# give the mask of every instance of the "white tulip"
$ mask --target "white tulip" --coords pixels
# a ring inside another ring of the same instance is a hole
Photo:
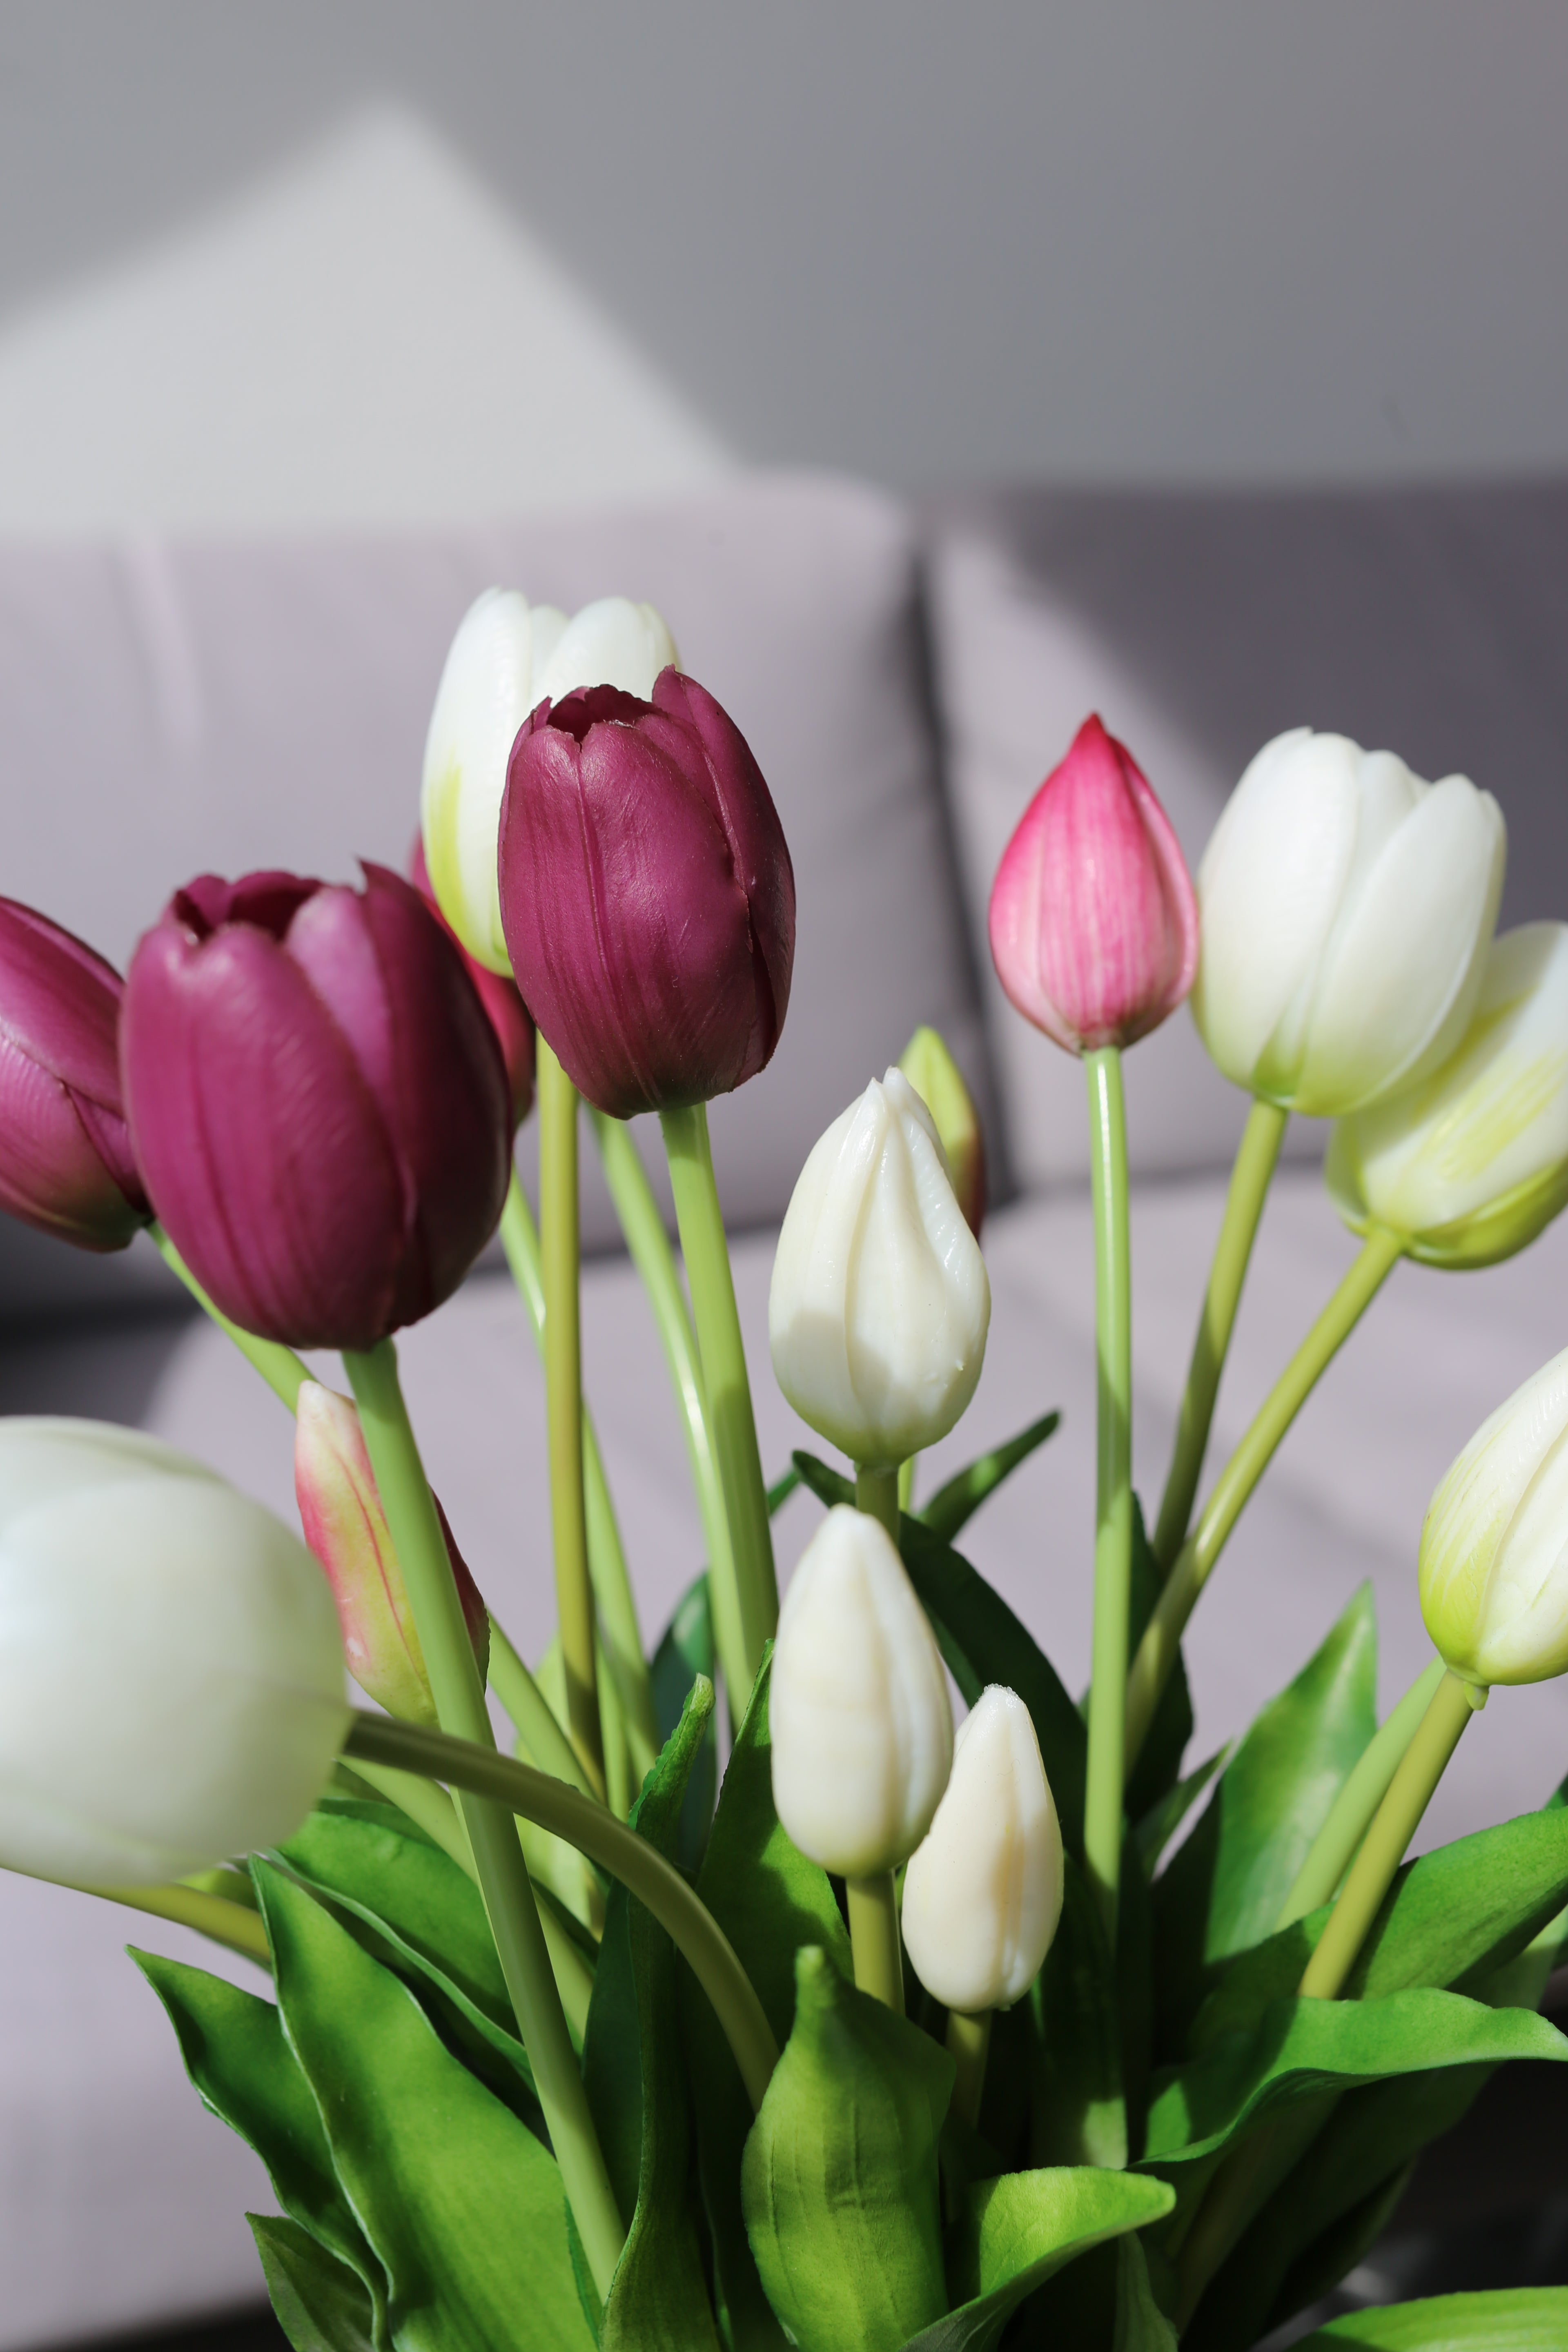
[[[1413,1082],[1447,1058],[1468,1024],[1500,902],[1506,853],[1505,825],[1494,799],[1458,774],[1428,785],[1391,752],[1365,752],[1346,738],[1300,729],[1278,736],[1254,757],[1223,813],[1196,876],[1202,948],[1191,1008],[1206,1048],[1224,1075],[1258,1096],[1305,1113],[1337,1117]]]
[[[1568,1350],[1542,1369],[1483,1423],[1442,1480],[1426,1512],[1419,1549],[1419,1587],[1423,1616],[1433,1642],[1452,1671],[1479,1685],[1532,1682],[1554,1677],[1568,1665]]]
[[[947,1781],[952,1752],[952,1718],[943,1667],[931,1631],[890,1537],[878,1519],[845,1506],[831,1509],[798,1562],[782,1606],[772,1666],[769,1704],[773,1790],[777,1817],[800,1850],[825,1868],[850,1878],[870,1878],[901,1863],[924,1836]]]
[[[22,1418],[0,1421],[0,1864],[39,1877],[107,1888],[157,1884],[285,1839],[309,1812],[330,1775],[347,1724],[342,1647],[330,1588],[309,1551],[279,1521],[206,1469],[142,1433],[82,1421]]]
[[[786,1399],[811,1426],[860,1465],[892,1465],[934,1443],[954,1426],[973,1396],[983,1366],[991,1296],[984,1259],[955,1196],[931,1115],[901,1072],[893,1066],[829,1128],[807,1158],[784,1221],[773,1270],[768,1315],[774,1372]]]
[[[518,592],[493,588],[483,593],[466,614],[452,641],[437,693],[426,746],[422,792],[422,829],[431,887],[443,912],[468,952],[492,971],[510,971],[498,902],[497,843],[509,759],[518,730],[538,704],[580,688],[609,683],[646,699],[660,669],[679,660],[671,635],[655,607],[617,597],[597,600],[571,617],[552,605],[530,605]]]
[[[1011,1690],[991,1685],[957,1733],[951,1776],[927,1836],[908,1862],[902,1904],[902,1936],[921,1981],[944,2006],[968,2015],[1014,2004],[1034,1981],[1056,1932],[1064,1896],[1063,1845],[1058,1821],[1028,1708]]]
[[[1450,1060],[1416,1087],[1340,1121],[1331,1140],[1325,1172],[1336,1207],[1357,1232],[1375,1223],[1406,1238],[1409,1254],[1428,1263],[1464,1267],[1493,1263],[1526,1245],[1568,1201],[1568,925],[1538,922],[1502,935],[1491,946],[1471,1027]]]

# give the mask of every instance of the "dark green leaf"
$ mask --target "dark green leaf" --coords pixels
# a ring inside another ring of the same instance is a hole
[[[766,1489],[766,1507],[770,1517],[775,1516],[783,1505],[802,1483],[799,1471],[793,1465]]]
[[[359,2276],[331,2254],[306,2231],[287,2220],[247,2213],[274,2312],[295,2352],[376,2352],[381,2339],[375,2336],[370,2299]]]
[[[806,1944],[823,1947],[847,1979],[854,1974],[848,1941],[827,1874],[800,1853],[778,1822],[773,1805],[767,1705],[769,1661],[765,1658],[728,1764],[698,1888],[747,1969],[781,2046],[788,2039],[795,2008],[795,1952]],[[681,1970],[681,2014],[698,2119],[700,2178],[734,2352],[776,2352],[786,2341],[764,2297],[746,2237],[740,2192],[742,2153],[753,2116],[728,2044],[705,1997],[685,1969]]]
[[[1194,1723],[1184,1655],[1178,1647],[1175,1664],[1160,1698],[1125,1790],[1125,1810],[1130,1820],[1139,1821],[1170,1791],[1179,1778],[1182,1762]],[[1134,1654],[1158,1598],[1163,1580],[1147,1538],[1141,1503],[1134,1496],[1130,1628],[1130,1655]]]
[[[447,2050],[408,1988],[368,1954],[312,1895],[268,1863],[252,1864],[272,1950],[283,2028],[312,2088],[339,2179],[391,2282],[391,2325],[400,2352],[500,2352],[517,2342],[520,2315],[526,2314],[531,2343],[562,2352],[592,2343],[573,2279],[559,2168],[537,2138]]]
[[[1191,1809],[1226,1765],[1233,1750],[1227,1743],[1172,1789],[1138,1821],[1135,1833],[1139,1851],[1146,1870],[1152,1878],[1165,1849]]]
[[[1009,1475],[1054,1433],[1060,1422],[1060,1412],[1053,1411],[1036,1421],[1005,1444],[976,1458],[947,1482],[914,1514],[950,1543],[971,1517]]]
[[[1091,2168],[1047,2169],[1009,2174],[977,2187],[967,2200],[949,2263],[954,2295],[964,2298],[954,2310],[910,2340],[904,2352],[990,2352],[1018,2304],[1057,2271],[1097,2245],[1162,2219],[1171,2209],[1172,2194],[1163,2185],[1130,2173]]]
[[[1123,2166],[1129,2155],[1123,2092],[1120,2004],[1100,1916],[1081,1867],[1068,1855],[1064,1858],[1064,1902],[1058,1931],[1028,1999],[1037,2023],[1035,2090],[1030,2154],[1036,2166]]]
[[[249,2145],[264,2164],[282,2211],[308,2232],[335,2264],[346,2265],[355,2278],[377,2352],[387,2345],[385,2274],[343,2198],[311,2089],[285,2039],[278,2010],[273,2003],[185,1964],[131,1948],[130,1955],[156,1992],[174,2027],[186,2071],[205,2105]]]
[[[1174,2326],[1153,2296],[1143,2241],[1133,2231],[1117,2240],[1118,2266],[1116,2315],[1111,2352],[1176,2352],[1177,2339]]]
[[[657,1648],[650,1671],[656,1717],[661,1740],[668,1740],[678,1724],[697,1675],[713,1678],[715,1650],[707,1574],[704,1570],[684,1593]],[[716,1722],[710,1722],[702,1750],[691,1765],[674,1859],[691,1874],[699,1871],[711,1822],[716,1797],[718,1756]]]
[[[1553,2286],[1453,2294],[1352,2314],[1315,2332],[1300,2344],[1296,2352],[1560,2352],[1568,2340],[1568,2287]]]
[[[946,2311],[936,2139],[951,2097],[954,2068],[945,2050],[885,2005],[853,1988],[822,1950],[809,1947],[796,1953],[797,1994],[793,2029],[744,2148],[742,2200],[752,2253],[773,2310],[803,2352],[892,2352]]]
[[[1289,2000],[1273,2003],[1249,2032],[1228,2034],[1191,2061],[1156,2079],[1150,2112],[1144,2162],[1188,2164],[1228,2144],[1264,2113],[1282,2102],[1430,2068],[1493,2062],[1517,2056],[1568,2059],[1568,2042],[1544,2020],[1530,2011],[1494,2010],[1449,1991],[1415,1989],[1373,2000]]]

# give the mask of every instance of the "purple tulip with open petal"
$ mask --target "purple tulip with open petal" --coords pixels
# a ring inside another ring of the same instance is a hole
[[[294,1345],[363,1349],[433,1310],[454,1291],[497,1225],[508,1181],[511,1108],[500,1050],[455,945],[415,888],[388,869],[366,863],[363,892],[280,873],[257,873],[234,883],[202,876],[180,891],[138,946],[129,974],[121,1026],[121,1071],[135,1155],[164,1227],[193,1273],[225,1313],[249,1331]]]
[[[743,737],[714,698],[695,680],[668,667],[657,678],[649,702],[604,685],[539,705],[521,730],[511,751],[499,844],[500,896],[507,948],[525,1003],[580,1093],[616,1117],[693,1106],[737,1087],[766,1066],[777,1043],[788,1002],[795,940],[795,884],[789,855],[768,788]]]
[[[117,1030],[123,983],[115,971],[84,943],[28,907],[0,898],[0,1208],[45,1232],[100,1254],[123,1248],[152,1213],[133,1157],[122,1107],[117,1049]]]

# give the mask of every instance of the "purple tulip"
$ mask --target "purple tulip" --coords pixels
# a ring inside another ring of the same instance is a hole
[[[520,731],[511,751],[500,833],[499,889],[507,949],[526,1004],[580,1092],[600,1109],[618,1117],[694,1105],[738,1087],[765,1066],[776,1045],[788,1002],[795,939],[795,886],[789,855],[768,789],[745,740],[718,703],[694,680],[668,667],[656,680],[651,702],[604,685],[540,704]]]
[[[470,956],[442,912],[432,889],[422,837],[416,836],[407,862],[407,875],[445,931],[455,943],[500,1046],[511,1095],[513,1125],[520,1126],[528,1117],[534,1098],[535,1051],[533,1024],[512,977],[492,971]]]
[[[95,1253],[122,1249],[152,1214],[132,1153],[122,1105],[116,1040],[123,983],[111,967],[75,937],[24,905],[0,898],[0,1210]]]
[[[450,1296],[496,1227],[510,1165],[510,1101],[500,1050],[455,947],[413,887],[384,867],[365,864],[363,893],[280,873],[257,873],[234,883],[202,876],[180,891],[138,947],[130,970],[121,1027],[121,1066],[134,1150],[165,1228],[198,1280],[228,1317],[251,1332],[295,1345],[364,1349]]]

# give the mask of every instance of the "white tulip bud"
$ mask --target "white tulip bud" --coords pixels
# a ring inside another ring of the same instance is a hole
[[[660,669],[679,660],[668,629],[653,606],[609,597],[584,607],[572,619],[553,605],[531,606],[518,592],[492,587],[478,598],[457,628],[437,689],[426,745],[422,792],[422,831],[431,888],[447,919],[470,955],[491,971],[510,971],[500,917],[497,872],[500,818],[510,751],[521,726],[542,699],[557,699],[577,688],[610,683],[646,699]]]
[[[872,1877],[901,1863],[924,1836],[947,1781],[952,1753],[952,1717],[942,1660],[929,1623],[889,1535],[871,1516],[843,1506],[831,1509],[797,1565],[783,1602],[772,1667],[769,1706],[773,1799],[779,1820],[800,1850],[826,1869],[851,1878]]]
[[[1468,1024],[1500,904],[1506,852],[1506,830],[1495,800],[1458,774],[1428,785],[1391,752],[1365,752],[1348,739],[1301,728],[1274,738],[1251,761],[1222,814],[1196,876],[1202,944],[1191,1008],[1207,1050],[1224,1075],[1258,1096],[1306,1113],[1337,1117],[1413,1082],[1448,1056]]]
[[[311,1809],[331,1773],[348,1721],[341,1642],[330,1588],[309,1550],[272,1515],[197,1464],[140,1433],[76,1420],[17,1418],[0,1421],[0,1864],[39,1877],[106,1887],[158,1884],[286,1839]]]
[[[944,2006],[968,2015],[1014,2004],[1033,1983],[1055,1935],[1063,1902],[1063,1843],[1029,1709],[1011,1690],[991,1685],[957,1732],[950,1780],[926,1838],[908,1861],[902,1903],[902,1936],[921,1981]]]
[[[1450,1060],[1417,1087],[1340,1121],[1331,1139],[1324,1173],[1337,1208],[1354,1231],[1377,1223],[1405,1238],[1408,1253],[1425,1262],[1458,1268],[1491,1264],[1527,1245],[1568,1201],[1568,925],[1538,922],[1503,935],[1492,943],[1471,1027]]]
[[[1453,1672],[1481,1686],[1547,1680],[1568,1670],[1568,1350],[1534,1375],[1483,1423],[1433,1494],[1422,1531],[1418,1570],[1422,1615],[1434,1644]]]
[[[984,1262],[954,1192],[928,1108],[895,1066],[837,1119],[811,1151],[792,1197],[777,1245],[770,1293],[769,1323],[773,1364],[784,1395],[812,1427],[859,1464],[890,1466],[934,1443],[953,1427],[971,1400],[983,1365],[991,1304]]]

